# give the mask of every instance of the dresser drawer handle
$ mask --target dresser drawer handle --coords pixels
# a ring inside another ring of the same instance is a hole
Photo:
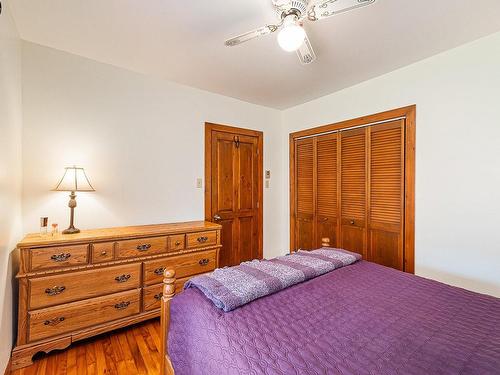
[[[49,326],[55,326],[64,321],[65,319],[65,317],[58,317],[56,318],[44,321],[44,325]]]
[[[165,268],[161,267],[162,268],[158,268],[154,270],[154,273],[159,276],[162,276],[165,270]]]
[[[154,299],[157,299],[155,300],[160,301],[163,296],[163,293],[159,293],[159,294],[154,295]]]
[[[124,275],[126,274],[115,277],[115,280],[119,283],[123,283],[128,281],[131,277],[131,275],[130,274]]]
[[[115,309],[119,310],[123,310],[127,308],[130,304],[130,302],[128,301],[126,302],[121,302],[117,304],[114,305]]]
[[[63,262],[67,260],[71,257],[71,254],[69,253],[61,253],[59,254],[55,254],[51,256],[51,260],[52,260],[56,262]]]
[[[180,245],[181,243],[181,241],[176,241],[175,244],[176,247]]]
[[[139,251],[146,251],[150,249],[151,248],[151,244],[143,244],[139,245],[135,248]]]
[[[200,260],[199,261],[199,265],[204,266],[208,264],[209,263],[209,259],[205,258]]]
[[[107,251],[103,251],[99,254],[102,256],[106,256],[107,255]]]
[[[65,291],[66,287],[64,286],[53,286],[55,287],[45,289],[45,293],[49,295],[50,296],[55,296]]]
[[[208,241],[208,237],[206,236],[201,236],[203,237],[198,237],[197,240],[199,243],[206,243],[204,242]]]

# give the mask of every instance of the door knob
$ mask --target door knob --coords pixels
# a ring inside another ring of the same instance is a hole
[[[214,222],[215,221],[219,221],[222,220],[221,216],[217,214],[216,213],[213,217]]]

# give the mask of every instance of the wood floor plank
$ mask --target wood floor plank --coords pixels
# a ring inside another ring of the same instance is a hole
[[[118,346],[121,350],[128,373],[135,374],[139,373],[137,368],[129,345],[127,339],[126,335],[123,331],[118,335],[114,335],[113,339],[115,340],[114,347]]]
[[[106,362],[107,373],[110,374],[118,374],[118,371],[116,367],[116,359],[115,355],[111,346],[111,342],[108,336],[103,339],[103,345]]]
[[[160,327],[159,320],[155,319],[132,327],[96,337],[85,341],[74,344],[65,350],[43,355],[30,366],[13,372],[12,375],[159,375],[160,371],[161,356],[159,352],[160,342]]]
[[[126,333],[127,341],[133,357],[134,359],[135,364],[138,371],[138,374],[143,375],[148,375],[148,371],[145,364],[137,343],[136,340],[135,336],[133,332],[133,328],[132,328],[126,331]]]
[[[159,372],[159,367],[154,359],[144,338],[141,331],[140,327],[134,327],[133,330],[134,335],[138,347],[147,369],[147,374]]]
[[[102,340],[96,340],[94,343],[93,342],[96,356],[96,368],[98,375],[107,373],[107,369],[106,360],[103,347]]]
[[[70,348],[66,350],[67,366],[67,375],[77,375],[77,351],[75,347],[70,347]]]
[[[87,347],[81,344],[78,344],[76,353],[77,357],[76,359],[77,365],[77,375],[86,375],[87,371],[86,358],[86,351]]]

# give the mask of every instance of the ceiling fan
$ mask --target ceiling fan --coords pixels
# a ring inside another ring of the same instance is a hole
[[[270,24],[227,40],[224,45],[231,47],[235,46],[255,38],[273,33],[281,29],[278,35],[278,42],[281,48],[288,52],[296,52],[302,64],[310,64],[317,58],[303,26],[306,21],[316,21],[372,4],[377,0],[271,0],[278,17],[278,22],[275,24]]]

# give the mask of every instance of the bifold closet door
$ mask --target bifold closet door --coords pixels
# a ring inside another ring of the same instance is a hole
[[[389,123],[368,127],[369,141],[369,190],[368,255],[368,260],[390,267],[402,270],[404,269],[403,239],[404,193],[404,146],[405,142],[404,127],[404,120],[398,120]]]
[[[367,212],[367,178],[366,163],[367,151],[366,136],[367,128],[350,130],[340,132],[340,154],[341,162],[340,164],[341,194],[340,242],[340,246],[345,249],[362,254],[366,260],[367,237],[367,222],[366,218]]]
[[[330,246],[335,247],[339,245],[337,243],[339,226],[338,221],[338,196],[337,194],[339,190],[337,184],[339,179],[337,178],[338,168],[338,133],[316,137],[316,216],[316,225],[315,248],[321,247],[321,239],[326,237],[330,238]]]
[[[314,235],[315,220],[314,216],[315,198],[314,194],[315,190],[314,155],[314,144],[315,140],[311,138],[296,140],[295,148],[296,162],[295,170],[296,176],[296,196],[295,239],[296,249],[304,249],[308,250],[313,249],[315,244]]]

